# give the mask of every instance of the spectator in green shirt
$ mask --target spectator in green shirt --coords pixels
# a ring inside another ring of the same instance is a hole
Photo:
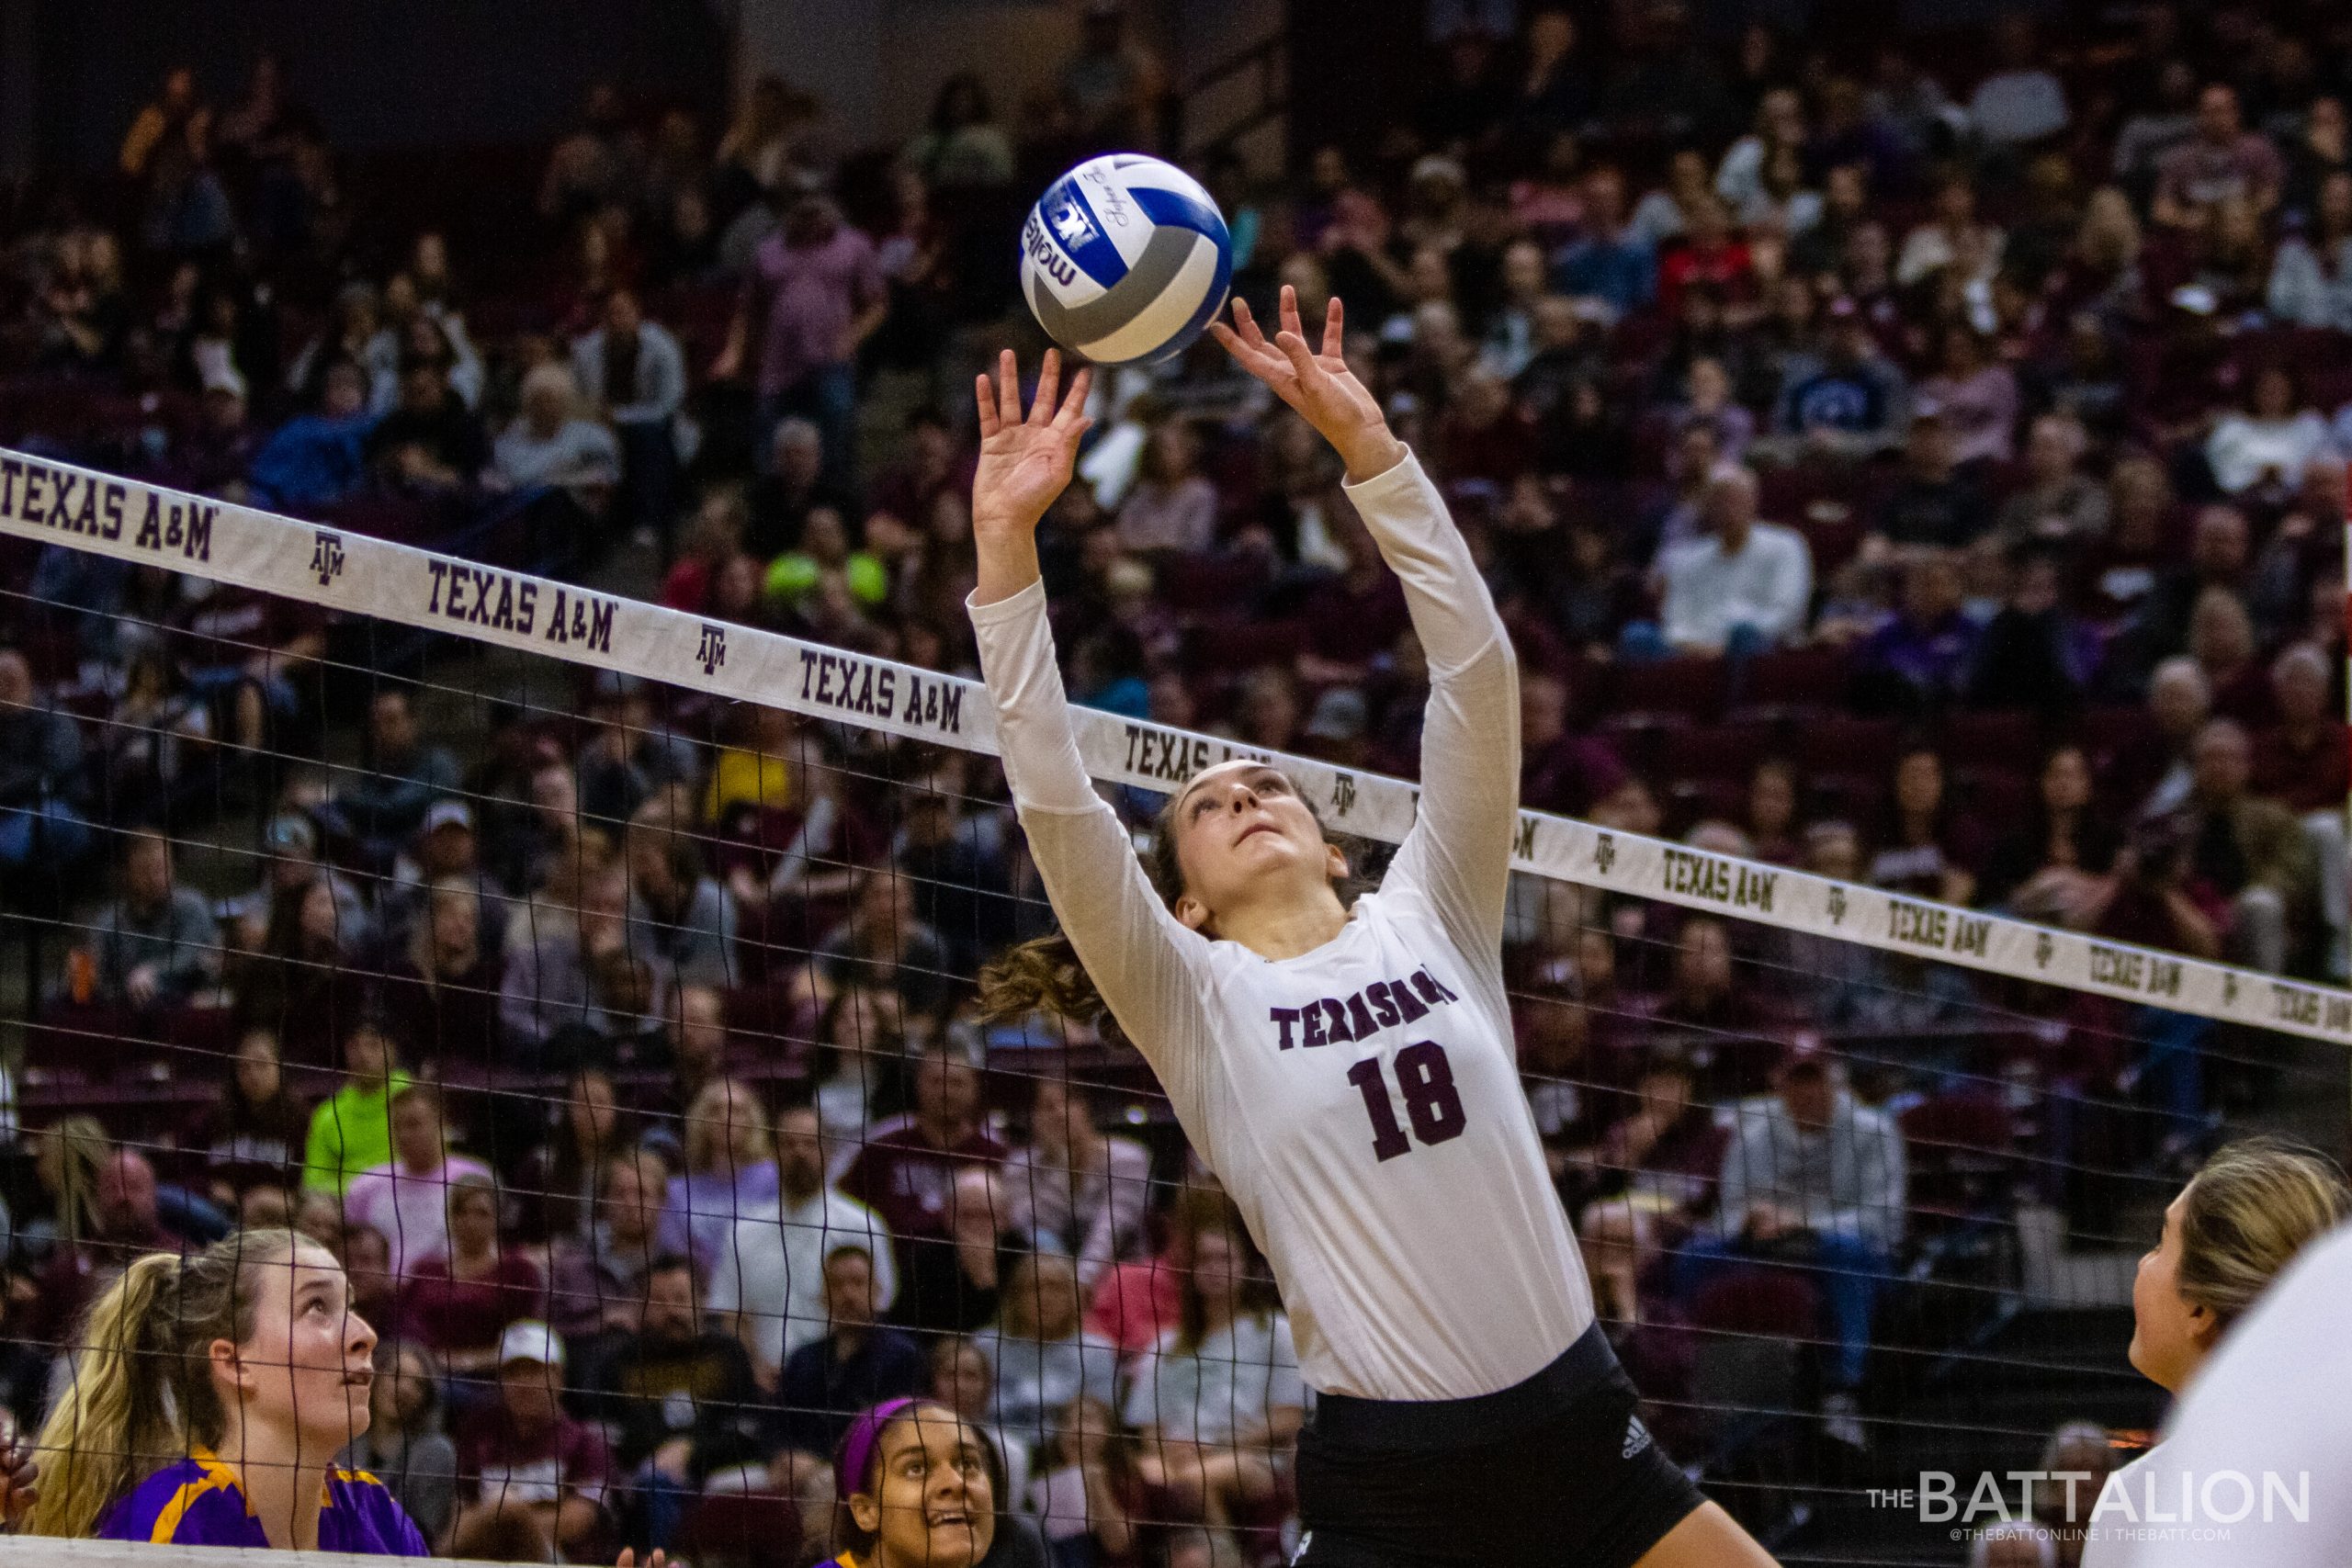
[[[340,1197],[356,1175],[391,1161],[390,1102],[412,1080],[399,1066],[397,1051],[388,1026],[379,1020],[363,1019],[354,1025],[344,1043],[345,1076],[343,1087],[313,1111],[306,1139],[304,1187]]]

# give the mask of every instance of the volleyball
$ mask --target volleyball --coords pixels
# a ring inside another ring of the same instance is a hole
[[[1166,162],[1139,153],[1097,156],[1071,169],[1049,186],[1024,220],[1022,241],[1022,289],[1042,327],[1062,346],[1102,366],[1149,364],[1173,357],[1191,344],[1224,305],[1232,275],[1232,249],[1225,219],[1209,193],[1191,176]]]

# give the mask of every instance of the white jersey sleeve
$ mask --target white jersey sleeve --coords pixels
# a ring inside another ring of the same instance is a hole
[[[2307,1249],[2227,1337],[2177,1404],[2162,1443],[2133,1469],[2136,1483],[2125,1498],[2103,1495],[2090,1523],[2095,1538],[2083,1559],[2139,1568],[2208,1568],[2220,1562],[2264,1568],[2340,1568],[2352,1562],[2352,1488],[2346,1485],[2346,1456],[2352,1456],[2352,1401],[2346,1398],[2345,1304],[2352,1299],[2352,1226],[2344,1226]],[[2116,1531],[2119,1550],[2109,1551],[2097,1537],[2103,1529]]]
[[[1520,719],[1514,650],[1470,551],[1418,459],[1409,455],[1388,471],[1346,490],[1405,589],[1409,613],[1429,665],[1430,688],[1425,711],[1419,815],[1382,881],[1384,894],[1422,898],[1465,952],[1499,953],[1520,774]]]
[[[1208,943],[1170,914],[1136,855],[1127,830],[1087,775],[1072,732],[1040,581],[994,604],[970,604],[984,676],[996,709],[1002,761],[1019,818],[1053,907],[1081,964],[1112,1012],[1180,1104],[1197,1100],[1199,1064],[1194,1055],[1207,1035],[1198,978]]]

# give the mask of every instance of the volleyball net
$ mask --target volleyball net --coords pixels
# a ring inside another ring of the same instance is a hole
[[[1278,1562],[1295,1540],[1289,1439],[1308,1404],[1272,1281],[1136,1053],[1113,1029],[978,1017],[978,970],[1052,921],[1008,805],[987,694],[971,680],[537,576],[503,547],[469,558],[0,453],[0,1006],[12,1022],[11,1283],[0,1335],[0,1402],[28,1427],[61,1387],[80,1311],[137,1250],[288,1224],[334,1248],[384,1348],[366,1461],[455,1554],[503,1559],[663,1545],[692,1561],[804,1564],[840,1550],[830,1458],[860,1407],[917,1391],[960,1409],[989,1434],[996,1508],[1064,1561]],[[2341,1144],[2352,994],[2129,941],[2178,918],[2177,843],[2139,828],[2119,869],[2037,883],[2078,925],[2044,925],[1931,896],[1964,889],[1856,813],[1809,824],[1782,863],[1722,852],[1708,823],[1673,839],[1621,799],[1601,822],[1521,813],[1504,953],[1530,1106],[1650,1431],[1787,1561],[1951,1562],[1958,1517],[1919,1504],[1920,1476],[1996,1477],[2009,1515],[2054,1505],[2002,1476],[2040,1468],[2062,1424],[2089,1421],[2122,1452],[2161,1409],[2126,1362],[2132,1268],[2184,1176],[2213,1146],[2256,1131]],[[1142,840],[1163,795],[1202,765],[1258,751],[1232,739],[1080,708],[1080,753]],[[1411,827],[1414,785],[1326,758],[1278,756],[1368,882]],[[1408,997],[1326,1001],[1305,1043],[1347,1043]],[[1427,1135],[1408,1084],[1365,1094],[1374,1144]]]

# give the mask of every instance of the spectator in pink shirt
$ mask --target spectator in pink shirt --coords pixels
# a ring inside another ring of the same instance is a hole
[[[809,194],[791,203],[778,230],[762,242],[752,258],[724,348],[712,374],[722,380],[737,376],[757,330],[755,453],[767,454],[770,432],[788,414],[808,418],[823,435],[826,475],[838,480],[849,468],[857,350],[888,313],[887,286],[873,242],[846,222],[831,199]]]
[[[345,1223],[372,1228],[387,1238],[393,1274],[401,1277],[424,1259],[447,1253],[449,1241],[447,1216],[452,1185],[464,1176],[491,1179],[491,1170],[479,1160],[450,1153],[437,1090],[430,1084],[412,1083],[392,1096],[390,1121],[394,1160],[355,1176],[344,1197]]]

